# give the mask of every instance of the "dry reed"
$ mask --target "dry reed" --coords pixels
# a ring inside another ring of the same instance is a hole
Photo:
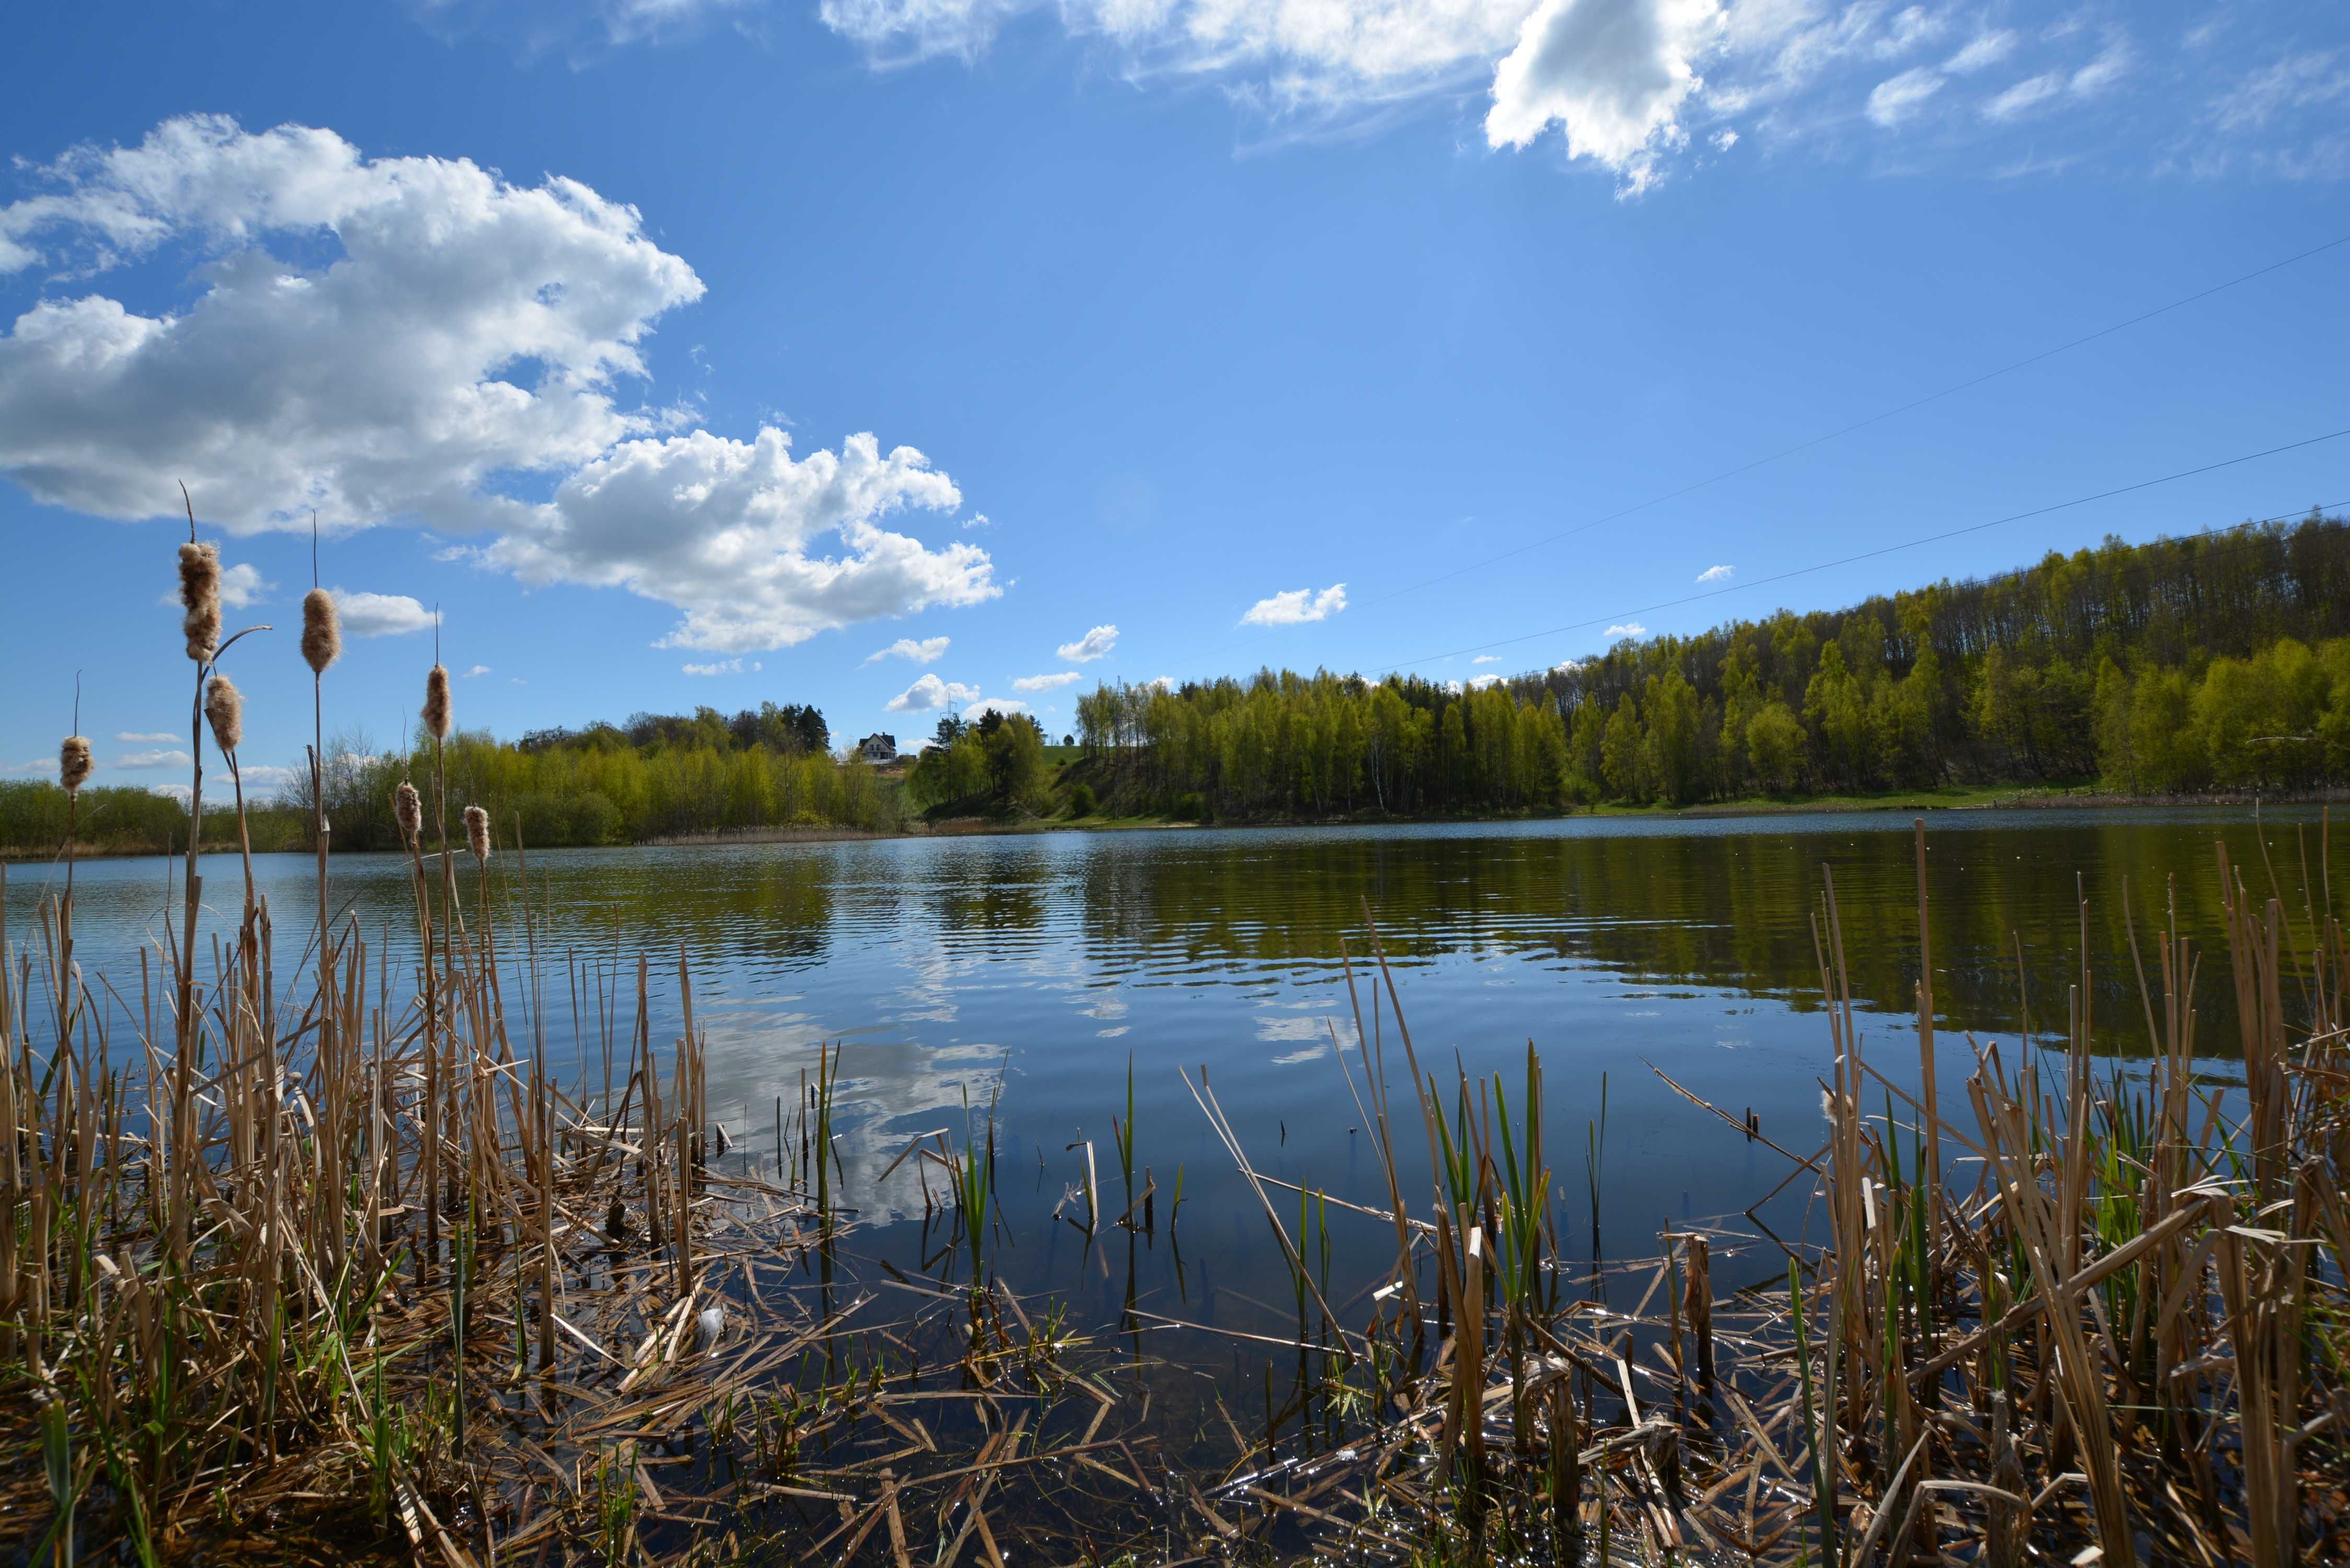
[[[303,602],[303,630],[300,643],[303,659],[315,676],[320,676],[337,660],[342,649],[338,613],[331,595],[322,587],[314,587],[307,594]]]
[[[236,753],[242,744],[243,696],[226,675],[214,673],[207,682],[204,712],[216,742],[224,755]]]
[[[92,745],[87,736],[76,734],[68,737],[61,742],[59,753],[59,781],[62,787],[70,794],[77,791],[88,778],[93,769]]]

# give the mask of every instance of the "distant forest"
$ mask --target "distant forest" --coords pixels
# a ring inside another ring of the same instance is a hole
[[[2309,790],[2350,780],[2350,524],[2315,513],[2296,524],[2261,524],[2134,545],[2116,540],[1981,581],[1945,582],[1844,608],[1733,622],[1691,637],[1656,637],[1534,674],[1460,683],[1280,671],[1177,687],[1105,685],[1078,700],[1079,732],[1109,808],[1237,817],[1544,811],[1597,802],[1671,804],[1974,784],[2090,783],[2137,794]]]
[[[728,716],[705,706],[691,715],[636,714],[624,723],[529,732],[517,742],[501,742],[485,732],[460,732],[444,747],[449,822],[454,834],[463,805],[480,803],[491,812],[499,845],[546,847],[629,843],[659,837],[793,826],[845,826],[885,832],[899,826],[896,789],[861,762],[833,757],[826,721],[814,706],[767,704]],[[400,847],[391,815],[391,794],[404,779],[427,791],[428,836],[438,838],[431,805],[432,749],[420,732],[406,752],[380,750],[363,735],[337,736],[327,747],[324,793],[337,850],[387,850]],[[120,785],[83,791],[77,836],[85,846],[114,851],[158,850],[186,838],[187,815],[180,801]],[[51,783],[0,782],[0,849],[48,855],[62,845],[66,820],[65,793]],[[307,848],[310,841],[310,784],[305,763],[277,799],[251,812],[255,849]],[[218,756],[207,754],[206,845],[233,847],[238,830],[225,802],[230,782]]]
[[[624,723],[530,732],[513,743],[463,732],[447,747],[449,811],[487,805],[502,845],[591,845],[800,826],[897,831],[909,812],[1019,817],[1051,812],[1233,820],[1544,813],[1602,802],[1669,805],[1972,784],[2090,784],[2137,795],[2304,791],[2350,784],[2350,524],[2313,514],[2306,520],[2130,545],[2116,541],[1981,581],[1943,583],[1840,609],[1731,623],[1692,637],[1655,637],[1533,674],[1459,683],[1272,671],[1178,687],[1104,685],[1076,700],[1083,757],[1065,767],[1033,721],[986,715],[969,726],[951,716],[903,784],[833,752],[825,717],[810,705],[632,717]],[[390,800],[398,782],[431,778],[430,747],[386,752],[349,736],[328,744],[326,798],[337,849],[397,848]],[[94,847],[158,849],[187,831],[183,807],[143,790],[86,789],[78,836]],[[63,843],[66,798],[54,784],[0,781],[0,849],[50,855]],[[308,777],[254,815],[257,849],[307,845]],[[208,761],[206,841],[234,842],[224,770]]]

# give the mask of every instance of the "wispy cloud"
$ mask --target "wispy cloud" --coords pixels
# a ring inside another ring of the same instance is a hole
[[[920,664],[933,663],[949,649],[951,639],[942,635],[921,639],[901,639],[868,655],[863,662],[869,664],[892,657],[903,658]]]
[[[481,677],[492,673],[492,668],[484,664],[476,664],[472,666],[463,672],[464,677],[469,679]]]
[[[166,744],[176,742],[181,738],[178,734],[168,732],[118,732],[113,738],[117,741],[125,743]]]
[[[1055,690],[1072,685],[1083,680],[1084,676],[1079,671],[1063,671],[1017,678],[1012,682],[1015,691],[1037,692]]]
[[[1728,565],[1715,565],[1698,575],[1695,581],[1701,584],[1706,583],[1724,582],[1730,580],[1734,573],[1734,567]]]
[[[751,672],[760,671],[763,668],[763,661],[752,660],[747,663],[742,657],[703,663],[688,662],[681,666],[681,671],[687,675],[708,677]]]
[[[188,767],[192,760],[188,751],[178,749],[154,749],[123,754],[111,764],[118,769],[140,770],[168,767]]]
[[[1474,657],[1471,662],[1481,665],[1501,662],[1498,655],[1481,654]]]
[[[1068,662],[1087,662],[1098,659],[1114,650],[1119,635],[1118,627],[1112,623],[1094,626],[1081,638],[1073,642],[1061,645],[1055,650],[1058,658]]]
[[[1611,639],[1645,637],[1648,633],[1647,628],[1638,621],[1617,625],[1612,625],[1606,628],[1605,636]]]
[[[1319,622],[1343,611],[1347,606],[1343,581],[1317,592],[1308,587],[1280,592],[1256,602],[1241,617],[1243,624],[1278,626]]]

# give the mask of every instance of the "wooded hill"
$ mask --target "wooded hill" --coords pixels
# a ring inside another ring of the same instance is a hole
[[[1178,687],[1104,686],[1077,701],[1081,737],[1098,761],[1094,785],[1117,810],[1197,808],[1238,817],[1549,810],[1579,802],[1670,803],[1975,784],[2094,781],[2133,794],[2309,789],[2350,780],[2350,524],[2315,513],[2296,524],[2257,524],[2134,545],[2118,540],[1981,581],[1945,582],[1838,609],[1730,623],[1698,635],[1624,641],[1601,655],[1511,679],[1457,683],[1279,671]]]

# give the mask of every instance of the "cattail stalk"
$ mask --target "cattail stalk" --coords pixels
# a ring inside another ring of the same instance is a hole
[[[331,1085],[352,1083],[344,1054],[352,1043],[336,1036],[335,953],[329,932],[328,824],[324,803],[323,675],[340,655],[339,618],[331,595],[316,584],[317,520],[314,511],[314,587],[304,598],[301,654],[314,676],[314,739],[309,753],[313,803],[320,1010],[319,1054],[323,1064],[332,1063],[335,1070],[322,1072],[322,1080],[329,1085],[325,1105],[328,1145],[339,1161],[347,1136],[344,1096]],[[342,1262],[344,1220],[343,1183],[328,1182],[326,1228],[333,1262]]]
[[[419,922],[421,950],[420,972],[424,996],[423,1070],[423,1147],[419,1170],[424,1202],[426,1241],[416,1261],[419,1285],[429,1282],[437,1258],[440,1234],[440,1103],[439,989],[433,971],[433,925],[421,858],[421,801],[413,784],[404,780],[394,793],[394,816],[403,842],[410,853]]]
[[[214,671],[207,683],[203,710],[207,721],[231,772],[235,804],[245,893],[244,909],[248,938],[256,906],[251,860],[250,836],[237,753],[242,740],[243,695],[226,675]]]

